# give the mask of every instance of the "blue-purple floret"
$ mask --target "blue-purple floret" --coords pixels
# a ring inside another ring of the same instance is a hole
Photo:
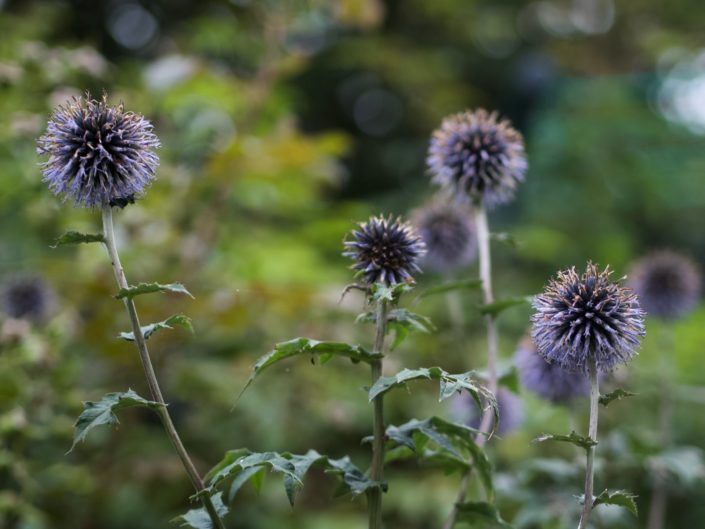
[[[589,395],[589,380],[584,372],[570,372],[564,369],[557,363],[549,363],[539,354],[531,338],[526,338],[520,343],[515,355],[515,363],[517,367],[520,381],[523,387],[544,399],[556,403],[566,403],[578,397],[583,397]]]
[[[358,224],[358,229],[352,231],[351,239],[344,242],[345,251],[343,255],[355,261],[352,267],[363,279],[366,284],[383,283],[389,285],[406,282],[410,283],[414,281],[413,274],[421,272],[417,262],[425,254],[426,248],[422,239],[410,225],[398,218],[378,216],[370,218],[367,222]]]
[[[42,165],[44,177],[51,191],[66,198],[72,198],[76,206],[91,207],[110,205],[123,206],[142,194],[154,178],[159,160],[154,150],[160,146],[158,138],[152,131],[152,124],[141,115],[124,111],[123,105],[108,106],[106,95],[99,101],[87,97],[74,99],[57,108],[48,123],[47,131],[38,141],[38,153],[50,157]]]
[[[619,363],[626,363],[634,356],[642,338],[645,334],[643,312],[633,291],[609,280],[611,272],[608,267],[601,271],[593,263],[588,263],[586,270],[581,276],[572,268],[558,273],[542,294],[536,297],[533,304],[535,312],[532,318],[532,337],[539,353],[549,362],[558,364],[563,369],[576,372],[587,372],[592,359],[600,371],[609,371]]]

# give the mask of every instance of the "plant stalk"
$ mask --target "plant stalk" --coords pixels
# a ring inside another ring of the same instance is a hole
[[[370,479],[381,483],[383,477],[385,438],[385,433],[383,411],[383,395],[378,395],[373,401],[373,449]],[[382,529],[382,487],[372,487],[368,492],[369,529]],[[376,326],[374,346],[374,352],[383,353],[387,322],[387,303],[384,299],[376,303]],[[371,379],[373,385],[382,374],[382,359],[373,361],[371,368]]]
[[[129,316],[138,351],[152,399],[160,404],[159,415],[164,428],[174,447],[197,493],[202,492],[205,488],[204,483],[193,463],[176,430],[169,413],[159,385],[142,331],[135,304],[131,298],[125,297],[124,303]],[[102,209],[103,228],[105,243],[111,262],[118,288],[125,288],[129,287],[119,256],[114,235],[112,207],[106,204]],[[225,529],[223,522],[217,512],[209,495],[205,494],[200,498],[216,529]]]
[[[486,210],[484,205],[480,204],[475,206],[475,220],[478,242],[479,264],[479,273],[482,286],[484,304],[489,304],[494,301],[491,270],[490,234]],[[495,396],[498,388],[497,366],[498,348],[498,339],[495,318],[489,314],[485,316],[487,336],[488,358],[488,388]],[[472,467],[469,467],[463,477],[459,491],[451,513],[444,524],[442,529],[452,529],[456,523],[459,505],[465,501],[472,473]],[[489,432],[492,426],[493,418],[493,410],[488,407],[483,413],[479,429],[483,432]],[[486,442],[489,436],[479,434],[475,439],[476,443],[482,448]]]
[[[590,408],[588,437],[595,442],[597,441],[598,417],[599,409],[598,409],[600,393],[599,392],[599,382],[597,372],[597,366],[593,357],[589,361],[590,401]],[[587,449],[586,464],[586,470],[584,492],[584,501],[579,523],[578,529],[586,529],[589,517],[593,504],[594,461],[595,446],[592,446]]]

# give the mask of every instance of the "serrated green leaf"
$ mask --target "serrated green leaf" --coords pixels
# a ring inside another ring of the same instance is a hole
[[[51,247],[55,248],[66,245],[89,243],[105,243],[105,237],[101,234],[86,234],[74,231],[69,231],[60,236]]]
[[[513,526],[504,521],[495,505],[485,502],[466,502],[457,506],[458,510],[457,523],[469,523],[473,528],[482,529],[488,528],[497,529],[513,529]]]
[[[468,469],[468,460],[472,458],[488,497],[492,499],[495,495],[492,481],[492,466],[485,452],[474,440],[475,435],[485,435],[484,433],[463,424],[447,421],[439,417],[432,417],[422,421],[414,419],[400,426],[390,426],[386,431],[386,436],[389,441],[404,447],[408,449],[408,453],[395,454],[395,457],[413,455],[417,457],[420,462],[433,463],[448,471]],[[436,446],[438,450],[429,449],[429,442]]]
[[[569,435],[551,434],[544,434],[534,439],[533,442],[541,442],[550,441],[567,442],[579,447],[586,449],[597,445],[598,442],[588,437],[581,436],[573,431]]]
[[[530,304],[533,300],[533,296],[525,296],[521,297],[516,297],[501,299],[489,304],[481,305],[479,308],[481,314],[496,317],[505,310],[512,307],[524,304]]]
[[[639,497],[625,490],[621,490],[613,491],[605,490],[593,499],[593,509],[599,505],[604,504],[615,505],[623,507],[630,511],[634,516],[638,516],[638,511],[635,499]],[[580,499],[581,504],[584,503],[584,494]]]
[[[428,334],[433,332],[437,329],[429,318],[400,308],[389,311],[387,317],[387,331],[395,331],[395,337],[389,349],[393,350],[401,344],[409,332],[419,332]],[[376,312],[367,312],[359,315],[356,319],[356,323],[376,323]]]
[[[156,282],[154,283],[141,283],[135,286],[131,286],[127,288],[121,288],[115,297],[118,299],[126,298],[131,299],[139,295],[160,292],[170,292],[184,294],[192,298],[194,298],[189,291],[180,283],[161,284]]]
[[[630,397],[638,395],[620,388],[605,395],[600,395],[598,403],[606,407],[614,400],[620,400]]]
[[[235,477],[231,483],[228,496],[230,502],[233,500],[237,493],[244,484],[251,481],[258,492],[260,491],[266,469],[265,467],[258,467],[254,466],[244,470]]]
[[[130,389],[126,392],[107,393],[99,402],[84,402],[84,410],[80,415],[75,424],[73,443],[69,452],[71,452],[78,442],[84,441],[89,431],[98,426],[103,425],[116,425],[120,423],[115,413],[116,411],[131,407],[143,407],[158,410],[163,406],[157,402],[144,399],[132,390]]]
[[[401,295],[412,290],[413,286],[406,283],[399,283],[389,286],[382,283],[376,283],[369,288],[369,300],[373,305],[380,301],[386,301],[394,305],[398,304]]]
[[[191,319],[183,314],[177,314],[171,316],[165,320],[144,326],[141,327],[142,334],[145,340],[150,338],[152,334],[159,330],[173,329],[173,325],[178,325],[192,333],[194,332]],[[123,332],[118,336],[121,338],[128,341],[134,341],[135,337],[133,332]]]
[[[171,520],[174,523],[179,524],[180,527],[186,527],[194,529],[213,529],[213,523],[206,509],[202,507],[197,509],[193,509],[182,515],[176,517]],[[228,513],[228,509],[222,500],[222,492],[211,495],[211,500],[219,517],[222,518]]]
[[[427,289],[420,293],[417,299],[422,299],[434,295],[442,294],[458,290],[471,290],[480,289],[482,286],[482,281],[479,279],[464,279],[461,280],[446,282],[436,286]]]
[[[326,472],[338,475],[341,479],[341,484],[347,492],[358,495],[373,487],[381,487],[385,489],[385,485],[371,480],[351,462],[348,457],[334,460],[320,454],[313,449],[303,455],[276,452],[254,453],[241,449],[226,453],[224,459],[215,466],[208,474],[206,478],[209,486],[207,491],[211,491],[227,480],[233,479],[229,496],[233,498],[244,483],[260,475],[259,471],[267,468],[283,475],[285,491],[290,502],[293,506],[297,492],[303,487],[303,477],[313,465],[321,465]]]

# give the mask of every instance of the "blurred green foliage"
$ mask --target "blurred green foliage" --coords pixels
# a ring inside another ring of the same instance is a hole
[[[62,204],[43,185],[34,145],[52,108],[74,94],[103,92],[152,120],[163,145],[158,179],[143,200],[117,215],[119,241],[129,281],[183,282],[196,298],[152,296],[137,300],[144,322],[157,322],[178,311],[192,317],[196,336],[178,330],[156,334],[150,341],[176,424],[203,471],[233,448],[303,452],[311,447],[336,459],[348,453],[364,469],[369,455],[359,440],[369,434],[372,414],[363,390],[369,374],[343,361],[316,367],[295,359],[266,373],[232,409],[256,359],[278,342],[300,335],[370,344],[369,329],[352,324],[364,301],[354,293],[339,303],[341,290],[352,278],[341,252],[341,240],[357,221],[379,211],[405,214],[432,196],[423,161],[428,135],[446,113],[481,105],[500,109],[526,134],[531,172],[516,202],[491,213],[493,231],[510,233],[518,244],[493,243],[498,297],[534,295],[556,269],[593,259],[625,274],[630,261],[651,248],[669,246],[705,262],[705,139],[664,111],[664,84],[678,66],[705,49],[695,0],[672,3],[600,0],[530,2],[463,0],[166,1],[0,0],[0,275],[37,271],[52,284],[60,300],[48,323],[34,325],[5,319],[0,337],[0,528],[157,528],[188,508],[189,484],[156,420],[146,412],[127,410],[117,430],[98,429],[69,455],[73,425],[84,400],[97,400],[108,391],[144,390],[140,367],[131,345],[116,339],[129,325],[114,295],[109,264],[99,245],[49,249],[56,237],[67,230],[98,231],[98,214]],[[651,320],[641,357],[607,382],[640,394],[612,405],[602,413],[597,488],[626,488],[638,494],[641,519],[601,506],[594,527],[639,528],[648,509],[655,457],[670,470],[669,527],[699,527],[705,515],[705,470],[702,454],[705,425],[705,375],[702,368],[705,308],[675,325],[673,348],[662,349],[664,326]],[[553,407],[522,392],[528,407],[523,427],[493,447],[501,511],[520,528],[563,528],[575,519],[582,463],[574,447],[529,444],[541,432],[566,432],[585,423],[584,402],[570,410]],[[484,337],[476,291],[461,296],[461,323],[443,295],[421,300],[413,310],[431,316],[439,331],[411,337],[388,358],[389,375],[403,366],[439,365],[453,373],[484,365]],[[278,485],[240,491],[229,526],[233,528],[359,528],[365,502],[330,499],[331,478],[314,472],[292,511]],[[459,478],[404,462],[389,468],[388,527],[438,528],[454,498]],[[447,413],[431,384],[387,398],[390,425]],[[657,423],[658,373],[665,360],[678,375],[674,449],[661,454]],[[527,323],[530,308],[521,305],[501,314],[501,352],[507,366]],[[426,274],[420,289],[449,279]],[[475,278],[474,267],[457,277]]]

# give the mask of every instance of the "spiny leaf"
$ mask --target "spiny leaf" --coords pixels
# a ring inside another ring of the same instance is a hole
[[[369,301],[373,304],[375,304],[379,301],[387,301],[394,305],[397,304],[402,294],[410,291],[413,289],[412,285],[405,283],[399,283],[389,286],[382,283],[376,283],[369,288]]]
[[[631,512],[634,516],[638,516],[638,511],[635,499],[638,497],[632,493],[625,490],[610,491],[606,489],[593,499],[593,509],[601,504],[617,505],[625,508]],[[579,499],[580,503],[584,504],[584,494]]]
[[[411,312],[406,309],[392,309],[387,316],[387,329],[395,331],[395,338],[389,349],[393,350],[399,346],[410,332],[420,332],[428,334],[434,332],[436,329],[430,318]],[[367,312],[359,315],[356,320],[356,323],[376,323],[376,312]]]
[[[450,471],[459,469],[464,470],[468,468],[468,460],[472,458],[487,494],[491,500],[494,496],[494,492],[492,480],[492,466],[485,452],[474,440],[474,435],[484,435],[484,433],[463,424],[447,421],[439,417],[432,417],[422,421],[414,419],[400,426],[389,426],[386,431],[386,437],[392,442],[405,447],[422,462],[434,463]],[[429,442],[436,446],[438,450],[429,449]]]
[[[310,468],[315,464],[322,466],[325,471],[339,476],[345,491],[357,496],[374,487],[381,487],[385,489],[385,485],[371,480],[346,457],[334,460],[320,454],[313,449],[303,455],[271,452],[259,453],[252,453],[247,450],[241,449],[226,453],[224,459],[215,466],[206,477],[209,486],[207,490],[212,491],[226,480],[233,479],[230,491],[231,500],[246,481],[261,476],[258,471],[268,468],[275,472],[283,474],[285,490],[289,501],[293,505],[297,493],[303,486],[303,478]]]
[[[173,329],[172,325],[178,325],[191,332],[194,332],[191,320],[190,318],[182,314],[177,314],[171,316],[165,320],[144,326],[141,327],[141,331],[144,338],[149,339],[157,330]],[[128,341],[134,341],[135,337],[133,332],[123,332],[118,336],[121,338]]]
[[[513,527],[502,519],[495,505],[485,502],[465,502],[457,506],[458,510],[457,522],[462,523],[468,523],[474,528],[480,529],[485,528],[513,529]]]
[[[419,300],[433,295],[442,294],[457,290],[472,290],[482,288],[482,281],[479,279],[464,279],[461,280],[446,282],[436,286],[428,288],[419,294],[417,298]]]
[[[533,296],[524,296],[522,297],[516,297],[501,299],[489,304],[481,305],[479,308],[481,314],[495,317],[507,309],[519,305],[532,303],[533,299]]]
[[[176,517],[171,520],[173,523],[177,523],[181,527],[188,527],[194,529],[213,529],[213,523],[206,509],[202,507],[197,509],[193,509],[182,515]],[[228,513],[228,509],[222,500],[222,492],[211,495],[211,500],[219,517],[222,518]]]
[[[475,380],[477,374],[473,371],[460,374],[450,374],[438,366],[429,368],[404,369],[395,375],[387,377],[383,376],[377,379],[369,390],[368,395],[369,401],[395,387],[401,386],[412,380],[425,379],[440,380],[439,401],[442,401],[464,390],[470,393],[480,409],[487,405],[492,408],[495,418],[495,426],[499,420],[499,413],[495,397],[490,391]]]
[[[549,434],[544,434],[534,439],[533,442],[541,442],[550,441],[567,442],[582,448],[587,449],[597,445],[598,442],[588,437],[583,437],[573,431],[569,435]]]
[[[614,400],[621,400],[628,397],[636,396],[637,394],[619,388],[614,391],[604,395],[600,395],[599,400],[600,404],[606,407]]]
[[[170,292],[184,294],[192,298],[194,298],[189,291],[180,283],[161,284],[157,283],[140,283],[138,285],[120,289],[115,297],[118,299],[126,298],[131,299],[139,295],[158,292]]]
[[[108,393],[99,402],[84,402],[84,410],[80,415],[75,425],[73,444],[69,451],[70,453],[78,442],[84,441],[89,431],[97,426],[104,425],[115,425],[120,424],[115,412],[122,409],[132,407],[145,407],[156,410],[158,410],[163,406],[157,402],[146,400],[130,389],[126,392],[118,393]]]
[[[60,246],[87,243],[105,243],[105,237],[101,234],[86,234],[74,231],[69,231],[60,236],[51,247],[56,248]]]

